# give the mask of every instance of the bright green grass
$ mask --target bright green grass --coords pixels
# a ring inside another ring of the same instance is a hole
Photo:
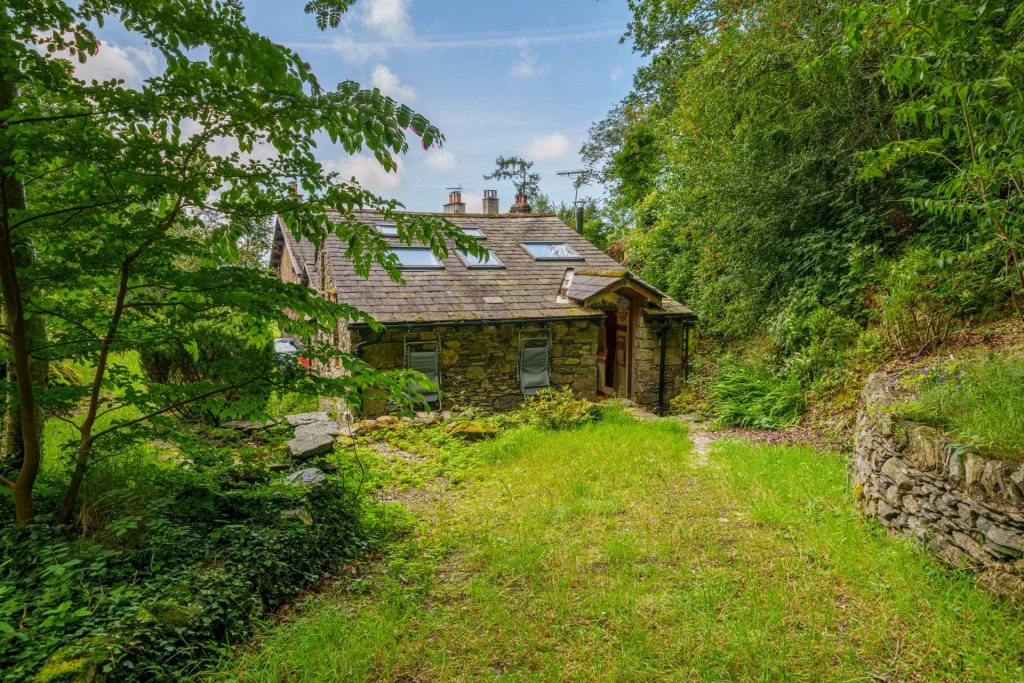
[[[969,578],[942,570],[905,543],[888,538],[854,513],[840,460],[814,451],[727,442],[716,447],[707,466],[694,466],[685,432],[678,423],[598,424],[573,432],[513,431],[486,447],[490,461],[456,498],[417,504],[424,521],[417,535],[392,547],[387,556],[363,566],[360,577],[309,603],[295,619],[268,631],[213,678],[251,681],[620,681],[1019,681],[1024,679],[1024,645],[1018,612],[975,589]]]
[[[55,468],[62,469],[67,466],[68,454],[76,448],[80,437],[78,429],[85,417],[84,411],[70,417],[74,424],[51,417],[45,421],[43,439],[44,453],[44,467],[48,469]],[[141,380],[143,373],[137,352],[125,354],[116,354],[111,357],[110,368],[113,373],[121,373],[130,378],[138,377],[140,381],[132,381],[136,389],[142,388]],[[101,411],[95,424],[94,431],[101,431],[114,424],[127,420],[136,418],[141,414],[135,407],[126,406],[106,412]],[[76,366],[85,385],[90,385],[95,376],[96,367],[89,365]]]
[[[997,457],[1024,460],[1024,360],[989,358],[988,360],[976,359],[951,368],[919,368],[922,379],[916,386],[917,398],[907,409],[909,416],[935,424],[962,441],[971,442],[988,454]]]

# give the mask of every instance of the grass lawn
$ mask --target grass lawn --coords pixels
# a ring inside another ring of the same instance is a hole
[[[1024,681],[1024,642],[1019,611],[976,590],[968,577],[943,570],[904,542],[887,538],[876,525],[860,520],[851,504],[844,466],[836,457],[809,450],[725,442],[715,446],[706,465],[699,465],[681,424],[664,420],[656,423],[605,423],[570,432],[513,431],[484,446],[487,463],[451,496],[410,503],[422,520],[419,531],[359,569],[358,577],[307,603],[297,616],[271,629],[212,678],[260,681],[560,681]]]

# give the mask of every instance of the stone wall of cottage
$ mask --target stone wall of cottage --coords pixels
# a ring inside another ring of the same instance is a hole
[[[854,495],[862,509],[894,533],[918,539],[949,565],[979,571],[979,584],[995,593],[1024,597],[1024,466],[1017,462],[987,458],[954,445],[936,429],[900,419],[893,414],[894,396],[892,380],[881,372],[870,376],[864,390],[858,418],[853,466]]]
[[[509,411],[519,406],[524,400],[517,377],[516,365],[520,332],[526,337],[541,334],[542,326],[498,325],[471,325],[454,327],[418,328],[409,335],[409,339],[433,339],[436,333],[441,337],[441,376],[444,407],[449,408],[456,405],[473,406],[489,413]],[[596,397],[597,368],[596,359],[599,325],[588,321],[548,323],[547,327],[552,331],[551,368],[551,382],[553,386],[569,386],[580,396],[592,400]],[[404,367],[404,340],[408,331],[400,329],[389,329],[379,342],[365,346],[360,356],[369,363],[382,371]],[[386,398],[368,397],[363,403],[363,413],[369,416],[379,415],[386,410]],[[364,329],[350,330],[351,348],[376,336],[372,331]]]
[[[660,331],[667,326],[666,349],[663,401],[666,407],[671,399],[682,392],[683,362],[683,327],[680,321],[666,322],[638,317],[634,323],[634,360],[633,401],[650,410],[657,408],[661,361],[660,357],[661,345]]]
[[[280,267],[280,276],[283,282],[298,284],[302,281],[298,271],[301,269],[293,262],[289,249],[283,246]]]

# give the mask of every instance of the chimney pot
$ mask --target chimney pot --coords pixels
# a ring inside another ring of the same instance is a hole
[[[448,203],[444,205],[444,214],[466,214],[466,205],[461,198],[461,192],[454,191],[449,193],[449,199]]]
[[[495,215],[499,213],[499,202],[496,190],[484,190],[483,203],[483,213],[489,215]]]
[[[516,200],[514,205],[510,209],[510,213],[529,213],[533,210],[530,205],[526,194],[521,193],[516,195]]]

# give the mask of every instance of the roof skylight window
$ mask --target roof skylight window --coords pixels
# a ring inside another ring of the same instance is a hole
[[[461,227],[461,229],[466,235],[480,239],[486,239],[486,235],[481,228],[470,226],[465,227]]]
[[[390,249],[390,253],[396,256],[400,263],[400,269],[405,270],[442,270],[445,268],[443,263],[435,256],[429,248],[423,247],[394,247]]]
[[[495,254],[487,250],[479,257],[473,255],[467,252],[460,250],[456,250],[457,254],[467,268],[472,269],[497,269],[506,267]]]
[[[380,234],[385,237],[398,237],[398,229],[397,224],[391,223],[382,223],[375,226]]]
[[[530,254],[534,259],[539,261],[544,260],[556,261],[571,260],[583,260],[583,258],[570,246],[564,242],[520,242],[520,246]]]

